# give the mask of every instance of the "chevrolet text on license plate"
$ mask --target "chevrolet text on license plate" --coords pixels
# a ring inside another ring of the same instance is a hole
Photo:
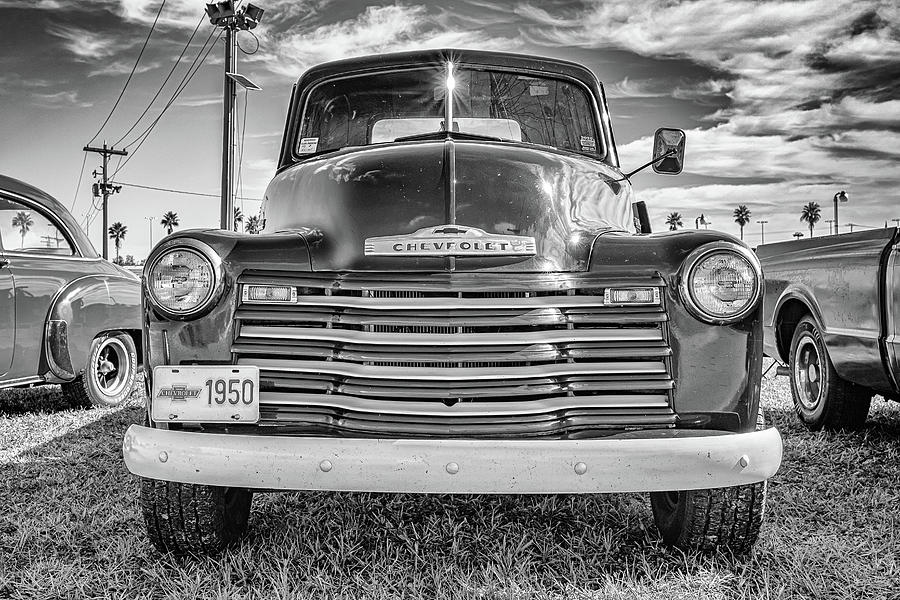
[[[151,401],[151,417],[154,421],[167,422],[246,423],[256,423],[259,419],[259,368],[254,366],[216,365],[212,366],[156,366],[153,371],[153,385]]]

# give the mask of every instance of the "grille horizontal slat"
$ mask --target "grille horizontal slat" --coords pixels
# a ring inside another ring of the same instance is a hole
[[[232,352],[235,363],[259,365],[262,394],[260,426],[328,435],[399,435],[540,436],[581,435],[594,429],[673,425],[675,417],[670,404],[674,383],[669,368],[672,352],[667,335],[668,316],[662,304],[622,307],[602,303],[606,286],[658,287],[663,298],[664,282],[657,278],[611,281],[587,274],[378,274],[257,274],[243,275],[237,285],[249,282],[298,286],[297,305],[238,304]]]
[[[434,333],[406,333],[399,335],[392,333],[372,333],[364,331],[344,330],[329,328],[314,328],[275,326],[269,327],[243,326],[240,333],[240,338],[308,341],[312,340],[353,344],[405,346],[510,346],[512,340],[516,346],[525,346],[539,343],[552,344],[575,342],[662,342],[662,332],[658,329],[645,328],[623,329],[594,329],[541,331],[516,333],[513,341],[508,333],[456,333],[452,334]]]

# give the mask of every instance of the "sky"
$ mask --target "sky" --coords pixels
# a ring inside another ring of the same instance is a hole
[[[238,70],[263,88],[238,94],[239,207],[253,215],[275,168],[291,87],[304,70],[317,63],[346,57],[423,48],[465,48],[509,51],[568,59],[589,66],[605,86],[622,167],[626,172],[650,160],[652,133],[662,125],[687,131],[686,164],[681,176],[658,176],[648,169],[632,177],[638,199],[647,202],[654,230],[666,229],[666,216],[677,211],[690,229],[702,213],[712,228],[740,235],[732,211],[742,203],[752,212],[743,236],[752,246],[760,243],[762,219],[767,242],[790,239],[794,232],[810,233],[799,217],[805,203],[819,202],[822,216],[814,234],[828,233],[835,193],[845,190],[850,201],[839,206],[841,232],[882,226],[900,218],[900,4],[894,1],[600,0],[456,0],[371,3],[330,0],[255,0],[266,11],[259,28],[239,34]],[[0,172],[35,185],[59,199],[86,228],[96,248],[101,248],[101,218],[93,206],[90,187],[101,157],[81,151],[87,143],[127,148],[129,156],[109,162],[122,191],[110,198],[109,220],[129,227],[121,252],[139,259],[165,234],[159,220],[165,211],[177,211],[181,228],[218,226],[221,156],[224,47],[199,0],[167,0],[164,5],[154,0],[0,0]],[[133,75],[110,118],[105,123],[133,68]],[[192,194],[157,191],[134,186],[165,188]]]

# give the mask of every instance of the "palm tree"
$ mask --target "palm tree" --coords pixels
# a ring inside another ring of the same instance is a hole
[[[32,219],[30,213],[23,211],[19,211],[12,220],[11,227],[18,228],[21,236],[22,242],[20,247],[24,248],[24,238],[34,224]]]
[[[793,234],[792,234],[795,239],[798,240],[804,236],[804,235],[802,232],[798,231]]]
[[[669,226],[669,230],[674,231],[683,226],[682,218],[679,212],[674,212],[669,214],[665,222]]]
[[[234,207],[233,230],[235,231],[239,231],[238,223],[244,222],[244,215],[239,207]]]
[[[167,211],[162,217],[160,223],[167,231],[167,235],[171,235],[174,228],[178,227],[179,223],[179,219],[177,213],[171,211]]]
[[[740,205],[734,210],[733,214],[735,221],[740,227],[740,237],[743,241],[743,232],[744,226],[750,222],[751,212],[746,205]]]
[[[815,202],[811,201],[804,206],[801,213],[800,220],[809,224],[810,237],[813,238],[813,229],[816,223],[820,220],[821,216],[820,205]]]
[[[122,241],[125,237],[127,233],[127,226],[125,226],[120,222],[115,222],[109,227],[108,232],[109,238],[113,240],[116,252],[116,262],[119,263],[119,253]]]
[[[255,215],[248,218],[245,224],[245,231],[250,234],[256,234],[260,233],[261,225],[259,216]]]

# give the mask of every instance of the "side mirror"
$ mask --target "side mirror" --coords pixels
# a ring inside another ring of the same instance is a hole
[[[684,130],[669,128],[661,128],[656,131],[654,138],[653,161],[652,167],[655,173],[673,175],[681,173],[683,168],[686,136]]]

